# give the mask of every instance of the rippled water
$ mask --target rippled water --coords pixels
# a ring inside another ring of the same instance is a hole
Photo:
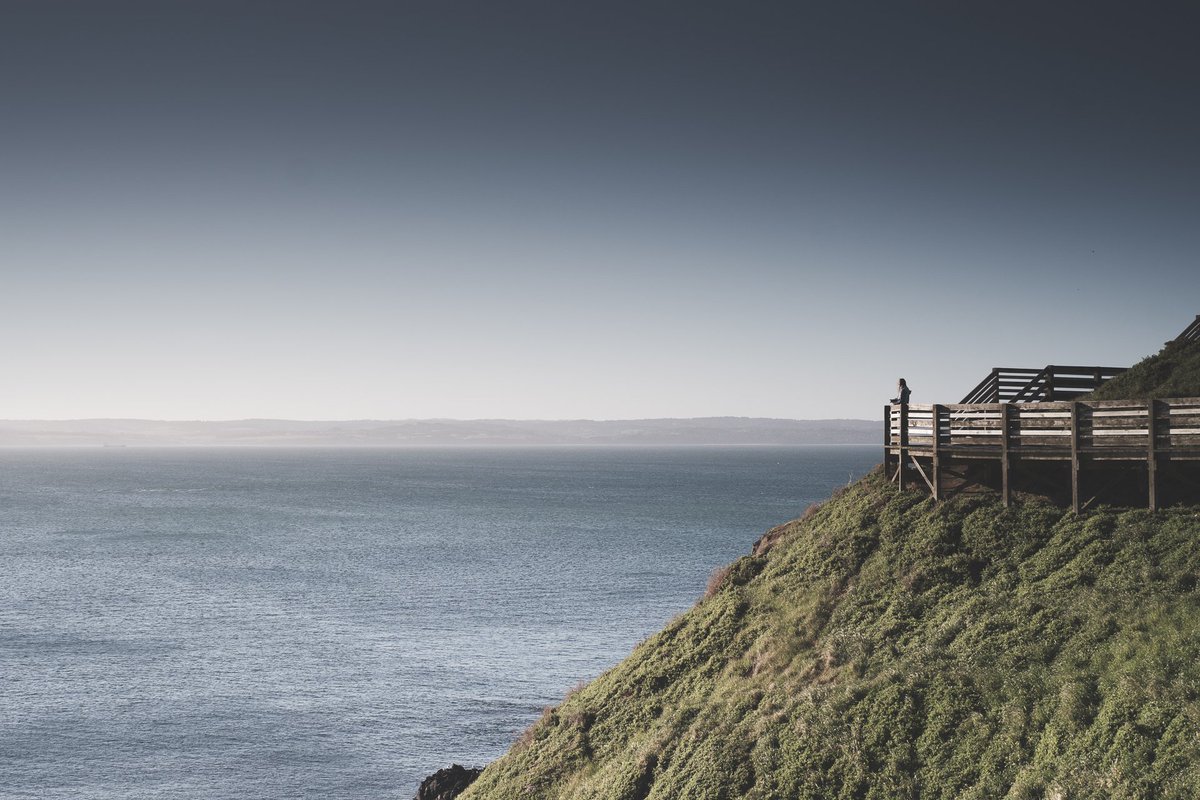
[[[618,662],[634,644],[696,601],[710,570],[744,553],[762,531],[797,514],[879,460],[876,447],[721,448],[627,448],[376,450],[292,449],[0,450],[0,798],[410,798],[422,776],[453,761],[479,765],[501,754],[519,731],[574,684]]]

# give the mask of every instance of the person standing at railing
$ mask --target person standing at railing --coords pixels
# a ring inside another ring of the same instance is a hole
[[[898,382],[897,391],[897,397],[893,398],[889,401],[893,404],[908,404],[911,392],[904,378],[900,378]]]

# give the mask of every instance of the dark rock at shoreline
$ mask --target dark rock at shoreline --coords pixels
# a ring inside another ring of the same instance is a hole
[[[453,764],[448,768],[442,769],[424,779],[417,790],[414,800],[453,800],[480,776],[483,768],[466,768],[457,764]]]

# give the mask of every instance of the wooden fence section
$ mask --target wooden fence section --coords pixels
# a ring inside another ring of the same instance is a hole
[[[1200,339],[1200,314],[1196,318],[1173,342],[1167,344],[1176,343],[1182,343],[1190,341],[1194,341]]]
[[[1156,507],[1156,470],[1162,461],[1200,461],[1200,398],[1145,401],[1094,401],[954,404],[938,405],[914,404],[885,406],[885,465],[899,465],[892,477],[903,487],[907,465],[912,464],[937,499],[941,491],[941,467],[952,461],[988,460],[999,462],[1005,503],[1009,498],[1009,474],[1014,461],[1062,461],[1071,463],[1073,506],[1079,508],[1078,473],[1082,467],[1100,462],[1145,462],[1149,481],[1149,506]]]
[[[1030,380],[1027,385],[1014,395],[1009,402],[1019,403],[1072,400],[1091,392],[1112,378],[1124,372],[1127,368],[1090,366],[1070,366],[1048,365]]]
[[[964,397],[961,403],[966,404],[1009,402],[1032,402],[1070,400],[1088,393],[1127,369],[1122,367],[1048,365],[1042,368],[1025,368],[997,367]]]
[[[1028,385],[1042,370],[1038,369],[996,367],[962,399],[961,403],[968,404],[1001,402],[1009,399]]]

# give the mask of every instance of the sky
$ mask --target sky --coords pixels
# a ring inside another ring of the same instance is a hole
[[[1200,7],[1186,3],[1026,2],[473,2],[0,0],[0,375],[0,418],[309,419],[495,418],[538,419],[745,416],[876,419],[903,374],[917,402],[956,402],[994,366],[1128,365],[1156,350],[1200,313],[1200,47]]]

